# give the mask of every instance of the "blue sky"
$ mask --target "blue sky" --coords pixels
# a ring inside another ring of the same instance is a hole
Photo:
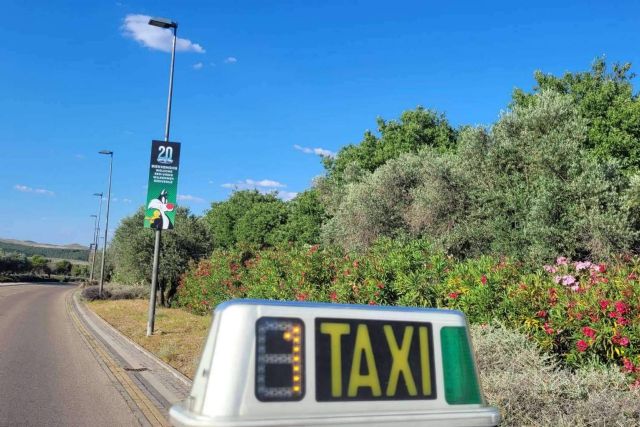
[[[182,143],[179,189],[183,204],[200,214],[215,200],[226,199],[234,186],[279,190],[285,199],[309,187],[313,178],[323,171],[318,153],[334,152],[344,145],[358,142],[366,129],[375,128],[375,117],[396,118],[403,111],[421,105],[444,112],[453,124],[490,124],[507,107],[513,87],[532,88],[534,69],[556,74],[587,69],[595,57],[605,55],[609,61],[638,61],[640,34],[637,30],[640,3],[619,0],[614,6],[600,1],[535,2],[335,1],[85,1],[4,1],[0,75],[0,123],[3,166],[0,172],[0,236],[54,243],[90,243],[97,200],[91,193],[106,191],[108,159],[96,153],[103,148],[115,151],[111,225],[145,203],[150,141],[163,138],[169,65],[164,36],[140,24],[142,15],[163,16],[178,20],[182,51],[177,54],[171,139]]]

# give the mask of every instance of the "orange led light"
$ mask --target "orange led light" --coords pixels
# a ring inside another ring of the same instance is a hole
[[[289,333],[288,331],[283,334],[283,339],[287,341],[291,340],[292,336],[290,332]]]
[[[299,355],[298,357],[297,355],[293,357],[293,361],[296,362],[298,362],[300,360]]]
[[[293,331],[296,335],[297,334],[300,332],[300,328],[299,326],[295,326],[294,328],[293,326]]]
[[[300,376],[297,376],[297,375],[293,377],[293,379],[296,383],[297,382],[300,380]]]
[[[295,372],[299,372],[300,368],[299,366],[295,365],[293,367],[293,371]]]
[[[298,346],[294,346],[293,348],[293,352],[298,352],[300,351],[300,347]]]
[[[298,392],[300,392],[300,387],[298,386],[294,386],[293,389],[293,391],[297,393]]]

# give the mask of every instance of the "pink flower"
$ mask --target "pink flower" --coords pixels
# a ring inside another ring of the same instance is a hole
[[[578,351],[582,352],[586,351],[588,347],[588,343],[583,340],[579,340],[576,344]]]
[[[569,275],[566,275],[562,277],[562,284],[566,286],[573,285],[576,281],[576,280],[573,276]]]
[[[487,281],[487,279],[486,275],[483,274],[481,277],[481,281],[482,285],[486,285]]]
[[[457,292],[452,292],[448,294],[449,298],[453,299],[457,299],[458,298],[460,294]]]
[[[557,268],[553,266],[549,265],[546,265],[542,268],[548,273],[553,274],[557,272]]]
[[[634,364],[629,359],[625,357],[624,359],[623,357],[624,370],[625,372],[630,373],[634,372],[635,368]]]
[[[579,291],[580,289],[579,285],[576,284],[576,285],[571,286],[570,289],[575,292]]]
[[[622,326],[625,326],[629,324],[629,320],[623,317],[618,317],[616,320],[617,323]]]
[[[598,267],[598,271],[601,273],[605,273],[607,270],[606,264],[599,264]]]
[[[568,259],[565,257],[558,257],[556,260],[556,265],[567,265],[568,263]]]
[[[619,339],[619,343],[620,345],[625,347],[628,346],[630,341],[629,340],[627,337],[622,337]]]
[[[369,301],[369,305],[377,305],[377,303],[375,301],[371,300]]]
[[[297,300],[300,301],[304,301],[308,298],[308,294],[304,293],[298,293],[296,296]]]
[[[545,322],[543,326],[544,331],[549,335],[551,335],[554,333],[554,329],[549,326],[551,325],[547,322]]]
[[[592,265],[592,263],[588,261],[580,261],[575,264],[575,268],[577,272],[578,271],[589,269]]]
[[[582,328],[582,331],[584,335],[591,338],[595,338],[596,332],[593,328],[586,326]]]
[[[556,284],[560,284],[561,283],[563,278],[561,277],[563,276],[554,276],[554,281]]]
[[[537,317],[544,318],[547,316],[547,312],[545,310],[541,310],[536,313],[536,315]]]
[[[628,310],[628,305],[622,301],[616,301],[614,305],[615,307],[616,312],[617,312],[622,315],[626,313]]]
[[[606,300],[600,300],[599,303],[600,307],[602,310],[606,310],[609,306],[610,305],[610,301]]]
[[[330,299],[335,302],[336,300],[337,302],[338,297],[336,292],[334,291],[333,290],[330,294]]]

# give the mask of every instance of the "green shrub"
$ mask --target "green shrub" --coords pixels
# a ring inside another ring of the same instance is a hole
[[[471,326],[472,338],[484,393],[489,403],[500,408],[502,416],[502,426],[599,426],[612,425],[627,426],[640,424],[639,391],[637,387],[629,389],[627,377],[617,368],[591,364],[574,372],[562,368],[554,358],[546,354],[524,334],[508,329],[498,323]]]
[[[462,310],[472,323],[485,323],[497,318],[510,327],[522,329],[544,350],[554,355],[565,365],[572,368],[583,367],[594,361],[618,366],[626,372],[630,382],[636,381],[640,386],[640,285],[640,257],[624,257],[607,265],[587,262],[572,262],[560,256],[556,265],[540,266],[525,265],[510,259],[486,256],[460,261],[446,255],[424,239],[379,239],[366,253],[347,253],[335,247],[304,246],[294,245],[257,251],[249,250],[216,250],[210,258],[193,265],[180,281],[177,303],[196,313],[206,313],[218,304],[233,298],[249,298],[449,308]]]

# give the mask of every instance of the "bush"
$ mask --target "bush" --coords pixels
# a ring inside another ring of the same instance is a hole
[[[110,292],[106,289],[103,288],[102,296],[99,292],[99,286],[88,286],[83,289],[81,293],[82,298],[88,301],[103,300],[109,299],[111,296]]]
[[[616,365],[626,371],[629,382],[636,381],[640,386],[640,286],[640,257],[625,257],[607,265],[587,262],[572,262],[562,257],[558,259],[558,265],[530,266],[505,258],[487,256],[460,261],[446,255],[425,239],[379,239],[365,254],[346,253],[334,247],[294,246],[257,251],[249,250],[217,250],[210,259],[193,265],[181,279],[177,303],[196,313],[207,313],[218,304],[233,298],[249,298],[451,308],[463,311],[471,323],[484,323],[496,318],[513,328],[520,328],[536,341],[542,349],[556,356],[564,365],[574,368],[587,366],[594,361],[604,364]]]
[[[636,425],[640,422],[639,392],[637,388],[629,389],[627,380],[619,369],[592,364],[574,372],[561,368],[553,358],[543,352],[523,334],[506,328],[501,324],[473,325],[471,331],[483,390],[489,404],[500,407],[504,426],[534,425],[539,426],[573,426]]]
[[[139,285],[135,285],[131,286],[125,285],[108,284],[103,287],[103,293],[101,297],[99,294],[99,286],[87,286],[82,290],[81,295],[86,301],[103,300],[112,300],[135,299],[149,299],[149,289],[147,286]]]
[[[516,105],[489,130],[481,128],[466,128],[461,131],[456,152],[442,152],[428,147],[417,154],[405,154],[384,164],[371,173],[361,173],[356,180],[333,186],[331,176],[320,185],[332,216],[323,229],[324,241],[337,244],[348,250],[364,250],[379,238],[406,235],[428,237],[447,252],[461,258],[490,254],[508,256],[533,262],[550,261],[558,252],[578,258],[589,257],[603,259],[631,248],[637,240],[637,178],[628,178],[617,160],[595,161],[584,147],[587,136],[587,125],[570,98],[551,91],[544,91],[531,97],[525,105]]]

